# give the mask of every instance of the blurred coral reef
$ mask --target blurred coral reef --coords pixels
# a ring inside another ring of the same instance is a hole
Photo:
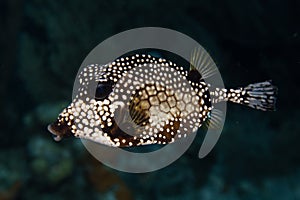
[[[299,77],[296,73],[299,66],[300,35],[299,24],[300,2],[295,0],[281,1],[216,1],[195,0],[172,2],[165,0],[140,1],[136,0],[123,1],[73,0],[56,1],[48,0],[8,0],[0,2],[1,51],[0,58],[1,121],[0,148],[0,200],[23,199],[171,199],[235,200],[240,199],[250,200],[265,199],[281,200],[286,199],[300,199],[300,157],[299,153],[300,127],[298,114],[299,108]],[[228,105],[226,122],[221,138],[209,156],[201,160],[196,157],[205,133],[202,129],[190,149],[176,162],[165,168],[155,172],[144,174],[129,174],[115,171],[104,166],[89,155],[79,140],[67,139],[59,143],[54,142],[46,129],[48,123],[54,120],[59,112],[71,101],[73,83],[78,69],[86,55],[100,42],[116,33],[129,29],[144,26],[159,26],[174,29],[192,37],[205,47],[217,63],[226,86],[230,87],[241,86],[254,82],[272,79],[279,88],[278,107],[276,112],[265,113],[236,105]]]

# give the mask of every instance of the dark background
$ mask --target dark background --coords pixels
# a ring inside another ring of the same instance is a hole
[[[298,114],[299,110],[300,24],[300,2],[296,0],[281,1],[203,0],[178,1],[156,0],[122,0],[100,1],[66,0],[62,1],[48,0],[0,0],[0,42],[1,46],[0,67],[1,114],[0,119],[0,199],[166,199],[234,199],[279,199],[300,199],[300,157],[299,152],[300,126]],[[152,173],[142,174],[130,174],[119,172],[104,166],[89,155],[78,139],[69,139],[56,144],[45,128],[71,100],[73,81],[81,63],[85,57],[95,46],[108,37],[125,30],[145,26],[156,26],[174,29],[187,35],[198,41],[210,54],[218,66],[226,86],[235,87],[270,79],[278,86],[279,92],[276,112],[263,112],[240,106],[229,104],[225,126],[221,137],[213,151],[204,159],[197,159],[197,153],[202,141],[200,136],[180,159],[164,169]]]

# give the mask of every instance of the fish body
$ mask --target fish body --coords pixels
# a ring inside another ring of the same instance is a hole
[[[64,109],[55,122],[48,126],[48,130],[54,135],[54,139],[58,141],[64,137],[74,136],[110,146],[119,147],[126,147],[153,144],[168,144],[185,137],[196,130],[207,122],[215,123],[211,118],[211,114],[214,108],[213,103],[228,101],[245,105],[265,111],[275,109],[276,87],[269,81],[253,84],[235,89],[214,88],[205,82],[203,77],[210,75],[214,72],[202,67],[204,62],[199,62],[199,59],[205,60],[205,56],[195,53],[191,61],[191,68],[187,70],[171,61],[145,54],[138,54],[122,57],[105,65],[92,64],[85,67],[78,77],[80,87],[76,96],[68,107]],[[93,96],[87,95],[92,82],[97,85]]]

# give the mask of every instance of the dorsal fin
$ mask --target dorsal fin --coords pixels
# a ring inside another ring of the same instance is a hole
[[[190,70],[195,70],[195,69],[199,71],[203,79],[210,77],[216,73],[216,69],[215,64],[212,60],[209,55],[203,48],[199,47],[193,50],[191,54],[190,64]]]

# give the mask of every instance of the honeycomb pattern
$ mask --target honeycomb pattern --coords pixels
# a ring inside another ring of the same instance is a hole
[[[183,94],[181,90],[175,91],[167,88],[160,85],[151,85],[149,84],[134,93],[136,94],[131,98],[130,107],[130,113],[131,117],[136,124],[141,125],[145,125],[150,123],[159,124],[163,124],[161,122],[176,118],[183,117],[197,110],[195,109],[199,107],[199,98],[195,94],[192,98],[192,95],[188,93]],[[139,123],[143,120],[144,124]],[[144,122],[147,121],[147,123]]]

